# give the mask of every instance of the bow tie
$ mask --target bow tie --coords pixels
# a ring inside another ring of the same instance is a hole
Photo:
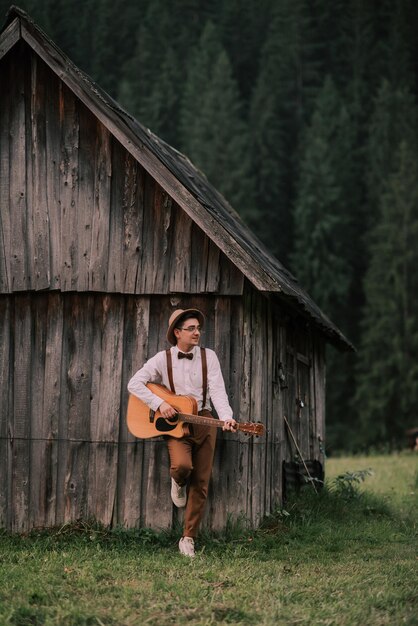
[[[192,360],[193,358],[193,354],[192,352],[188,353],[184,353],[179,351],[178,354],[178,358],[181,359],[187,359]]]

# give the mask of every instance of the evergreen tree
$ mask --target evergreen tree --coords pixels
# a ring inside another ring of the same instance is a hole
[[[416,142],[405,139],[400,145],[395,170],[389,177],[379,205],[380,211],[379,219],[371,234],[371,262],[365,278],[366,303],[363,326],[364,331],[361,346],[356,403],[362,426],[362,442],[367,444],[397,441],[403,443],[404,429],[413,424],[418,398],[418,319],[416,313],[418,309],[418,248],[416,244],[418,233],[418,170],[416,158]]]
[[[305,0],[282,0],[274,6],[269,32],[261,55],[259,76],[252,96],[250,117],[251,137],[251,149],[255,176],[257,213],[253,215],[249,223],[274,254],[286,265],[291,250],[293,237],[292,206],[294,201],[299,139],[301,132],[309,119],[315,94],[321,83],[310,45],[312,38],[309,16]]]
[[[415,127],[416,107],[414,98],[405,87],[394,88],[387,80],[383,80],[376,99],[374,111],[369,124],[369,134],[366,147],[367,163],[366,179],[367,183],[367,196],[369,217],[366,225],[368,229],[375,222],[377,211],[377,206],[380,201],[381,191],[385,184],[389,175],[393,172],[394,155],[401,140],[408,137],[411,130],[411,125]]]
[[[237,81],[241,97],[247,107],[257,76],[261,49],[264,43],[268,29],[271,10],[271,0],[258,0],[258,2],[242,2],[242,0],[222,0],[219,5],[213,13],[212,20],[217,26],[219,33],[220,39],[232,64],[234,75]]]
[[[301,161],[301,168],[295,210],[295,245],[292,257],[292,266],[298,279],[328,316],[351,338],[353,306],[352,298],[353,288],[356,281],[355,267],[356,236],[353,220],[357,199],[356,195],[357,173],[353,165],[353,146],[356,134],[352,122],[332,79],[328,76],[318,97],[312,120],[303,139],[304,151]],[[333,347],[327,350],[327,394],[328,444],[332,447],[345,446],[351,418],[348,408],[350,404],[353,385],[352,355],[339,355]]]
[[[118,99],[138,120],[164,139],[177,147],[180,145],[179,122],[181,96],[186,80],[187,62],[192,50],[200,35],[201,29],[201,6],[192,0],[179,0],[175,3],[167,3],[162,0],[148,0],[146,9],[139,23],[135,48],[122,69],[118,90]]]
[[[94,12],[97,7],[98,0],[75,0],[71,3],[61,0],[43,0],[36,7],[32,15],[46,31],[48,35],[80,68],[91,74],[91,54],[89,55],[92,37],[90,30],[94,21]],[[84,28],[88,29],[89,33],[84,40]]]
[[[306,287],[319,304],[332,317],[336,315],[341,318],[352,277],[346,247],[352,237],[350,220],[352,197],[350,193],[351,180],[350,175],[352,134],[347,109],[343,106],[332,79],[328,77],[318,97],[317,105],[304,141],[305,148],[301,163],[301,169],[295,211],[295,248],[292,257],[292,265],[300,282]]]
[[[171,145],[178,146],[180,141],[178,123],[181,95],[181,91],[178,86],[182,84],[182,76],[181,63],[172,47],[167,47],[166,53],[159,72],[159,79],[153,83],[149,93],[142,97],[141,112],[141,119],[146,119],[147,123],[146,125]]]
[[[91,73],[96,82],[112,96],[116,97],[118,92],[121,69],[132,54],[132,49],[135,44],[135,36],[138,24],[146,6],[145,0],[138,0],[128,3],[124,0],[94,0],[96,7],[95,20],[90,13],[89,17],[90,27],[94,28],[90,41],[94,46],[94,52],[91,56]]]
[[[246,215],[253,205],[253,197],[247,126],[242,117],[242,110],[237,86],[228,57],[220,42],[213,24],[209,21],[203,32],[195,53],[191,58],[181,111],[181,148],[199,169],[205,173],[208,179],[242,215]]]

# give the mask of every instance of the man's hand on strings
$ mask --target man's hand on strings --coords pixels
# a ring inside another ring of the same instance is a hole
[[[170,404],[164,401],[163,401],[159,407],[159,410],[161,414],[164,418],[171,418],[175,416],[177,412],[176,411]]]

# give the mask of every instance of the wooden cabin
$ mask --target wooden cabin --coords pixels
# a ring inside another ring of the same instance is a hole
[[[69,60],[25,13],[13,6],[0,35],[0,476],[0,526],[18,532],[37,527],[53,527],[73,520],[95,518],[106,525],[170,527],[178,513],[173,510],[169,493],[168,455],[163,440],[136,441],[126,429],[127,381],[148,357],[167,346],[165,336],[169,315],[175,308],[198,307],[208,316],[203,343],[218,352],[235,415],[241,420],[263,421],[269,431],[266,437],[252,440],[240,434],[219,434],[209,501],[205,524],[221,529],[228,518],[241,516],[255,524],[282,502],[283,462],[306,461],[323,465],[325,374],[324,350],[327,340],[343,350],[351,348],[349,342],[317,306],[289,272],[261,244],[222,197],[189,160],[136,121]],[[298,453],[284,421],[285,415],[299,447]]]

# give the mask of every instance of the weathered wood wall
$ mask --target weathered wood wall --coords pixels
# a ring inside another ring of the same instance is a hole
[[[168,315],[173,306],[197,306],[207,313],[204,343],[216,350],[220,358],[235,414],[242,420],[261,420],[268,428],[268,437],[251,440],[240,434],[219,435],[206,523],[216,528],[224,525],[228,516],[241,515],[255,523],[281,502],[281,461],[293,458],[294,452],[287,438],[282,417],[286,411],[306,458],[319,458],[316,414],[323,399],[321,350],[309,355],[309,373],[296,367],[296,377],[289,364],[285,370],[287,388],[281,388],[277,366],[290,353],[295,363],[299,361],[286,326],[287,321],[267,299],[248,287],[244,298],[204,296],[200,297],[139,296],[63,293],[18,294],[0,297],[0,378],[1,408],[0,431],[0,525],[18,531],[38,526],[51,526],[80,518],[94,517],[106,524],[169,526],[175,517],[169,494],[168,460],[164,441],[135,441],[127,432],[124,418],[127,400],[126,385],[131,375],[149,356],[166,347],[165,336]],[[305,405],[302,411],[296,408],[296,400],[304,393]]]
[[[0,99],[0,237],[4,244],[0,248],[0,293],[50,289],[140,294],[168,292],[242,294],[243,276],[218,248],[171,199],[79,100],[22,41],[0,61],[1,86]]]
[[[285,414],[306,458],[321,460],[318,436],[324,437],[324,340],[301,320],[286,311],[280,303],[258,293],[228,259],[60,81],[21,41],[1,60],[0,125],[0,472],[0,525],[18,531],[92,516],[109,525],[169,527],[177,515],[170,501],[167,454],[164,441],[136,441],[126,432],[127,381],[149,356],[166,347],[165,332],[171,309],[196,305],[208,315],[203,343],[215,349],[220,357],[234,412],[242,420],[261,420],[268,428],[267,438],[251,440],[240,434],[219,434],[206,523],[215,528],[223,527],[229,515],[242,515],[254,523],[280,503],[282,488],[282,461],[296,456],[282,419]]]

